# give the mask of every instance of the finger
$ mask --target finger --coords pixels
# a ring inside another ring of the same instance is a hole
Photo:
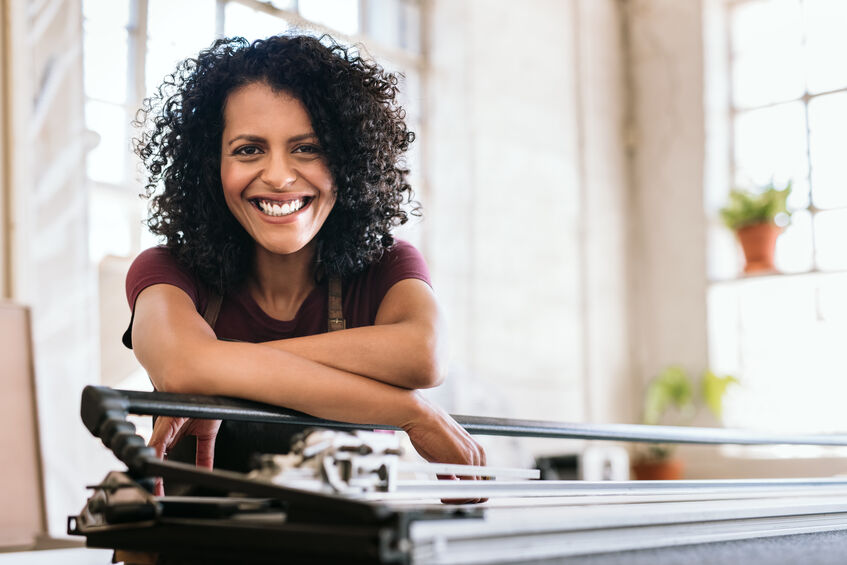
[[[196,453],[196,466],[211,469],[213,468],[215,440],[215,436],[209,437],[205,437],[197,436]]]
[[[449,498],[442,498],[441,501],[444,504],[467,504],[472,502],[477,499],[467,499],[457,498],[453,499]],[[441,480],[451,480],[456,481],[460,479],[454,475],[436,475]]]
[[[164,459],[168,449],[174,442],[173,437],[176,431],[180,429],[183,418],[177,418],[162,416],[156,420],[152,434],[148,445],[154,448],[159,459]]]
[[[158,424],[162,419],[158,419],[151,435],[150,441],[148,442],[148,446],[153,447],[157,458],[162,459],[164,458],[165,447],[167,432],[166,428],[169,427]]]
[[[190,427],[191,421],[190,419],[178,418],[180,419],[175,419],[171,427],[172,431],[169,442],[170,445],[175,445],[181,441],[186,434]]]
[[[475,458],[477,462],[476,465],[481,466],[486,466],[486,461],[485,452],[483,448],[478,444],[476,444],[476,449]],[[477,477],[479,479],[483,479],[487,477]]]
[[[470,499],[441,499],[442,504],[453,504],[457,505],[476,504],[485,502],[489,499],[485,498],[474,498]]]
[[[153,495],[159,497],[165,496],[164,495],[163,481],[161,477],[157,477],[155,481]]]
[[[165,447],[163,443],[154,443],[152,438],[148,446],[154,448],[156,457],[161,460],[164,460],[165,456]]]

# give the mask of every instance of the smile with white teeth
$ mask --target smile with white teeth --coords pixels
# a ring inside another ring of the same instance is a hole
[[[278,201],[259,199],[253,201],[258,209],[263,213],[270,216],[277,217],[287,216],[296,212],[302,208],[307,201],[303,198],[299,198],[299,199],[287,201],[283,203],[279,203]]]

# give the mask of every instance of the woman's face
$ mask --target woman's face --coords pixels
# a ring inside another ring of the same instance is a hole
[[[313,239],[323,225],[335,202],[334,182],[305,107],[299,100],[284,92],[275,91],[265,83],[257,82],[239,88],[230,93],[225,104],[221,154],[221,179],[227,207],[259,246],[275,254],[290,254],[301,250]]]

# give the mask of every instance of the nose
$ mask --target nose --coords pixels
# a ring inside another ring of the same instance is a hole
[[[278,156],[271,156],[266,163],[266,167],[262,170],[261,180],[272,188],[279,190],[285,189],[293,184],[297,176],[296,171],[287,158],[285,154]]]

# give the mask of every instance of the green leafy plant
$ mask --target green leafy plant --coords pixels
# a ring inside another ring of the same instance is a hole
[[[777,189],[773,182],[754,191],[737,188],[730,190],[728,204],[719,211],[724,224],[732,230],[736,230],[753,224],[772,222],[779,216],[785,218],[786,224],[790,216],[786,203],[792,187],[791,181],[782,189]]]
[[[706,406],[717,421],[721,421],[723,412],[723,401],[728,388],[740,382],[733,376],[719,376],[707,369],[703,374],[698,387],[686,371],[681,366],[668,366],[649,383],[645,393],[644,402],[643,423],[653,425],[664,424],[684,425],[690,423],[697,414],[700,406]],[[671,446],[663,444],[652,444],[647,447],[646,459],[667,459],[674,450]]]

